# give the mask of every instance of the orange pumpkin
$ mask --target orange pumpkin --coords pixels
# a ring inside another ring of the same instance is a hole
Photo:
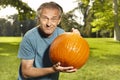
[[[60,35],[56,38],[55,39],[52,43],[50,47],[50,52],[49,50],[50,54],[50,58],[53,64],[58,63],[56,62],[61,62],[61,66],[65,67],[69,66],[73,66],[73,67],[78,69],[82,67],[85,63],[87,60],[89,56],[89,46],[86,40],[79,35],[75,33],[69,32],[65,32],[67,33],[64,33]]]

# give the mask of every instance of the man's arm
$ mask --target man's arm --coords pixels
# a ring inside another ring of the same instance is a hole
[[[34,60],[22,60],[22,65],[21,63],[22,67],[22,73],[25,78],[32,77],[44,76],[51,73],[55,73],[56,72],[53,67],[43,68],[37,68],[33,67],[33,64]]]
[[[47,75],[52,73],[59,72],[66,72],[69,73],[74,72],[78,69],[74,69],[72,66],[66,67],[64,67],[60,66],[60,62],[59,62],[51,67],[43,68],[37,68],[33,67],[33,65],[34,59],[32,60],[22,60],[22,73],[25,78],[34,77],[38,77]]]

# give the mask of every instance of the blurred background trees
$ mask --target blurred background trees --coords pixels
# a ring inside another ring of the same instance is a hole
[[[67,31],[70,31],[72,27],[76,28],[81,31],[82,36],[87,37],[112,37],[116,40],[120,41],[120,1],[118,0],[72,0],[78,4],[74,9],[68,12],[63,14],[62,20],[60,24],[58,25]],[[2,18],[0,18],[0,36],[20,36],[22,32],[23,34],[30,29],[36,26],[36,20],[35,11],[31,9],[28,5],[20,0],[0,0],[0,5],[1,7],[5,7],[9,5],[17,9],[18,13],[18,14],[13,15],[9,16],[7,20]]]
[[[4,8],[8,6],[14,7],[18,12],[18,14],[13,15],[9,16],[7,20],[6,19],[4,23],[0,22],[1,25],[0,26],[1,31],[0,34],[1,34],[0,36],[17,36],[24,35],[26,31],[27,31],[35,26],[36,22],[35,24],[35,14],[36,14],[34,10],[33,10],[25,3],[20,0],[0,0],[0,6]],[[2,17],[0,21],[3,20]],[[4,26],[7,25],[9,26]],[[9,21],[10,20],[12,21]]]

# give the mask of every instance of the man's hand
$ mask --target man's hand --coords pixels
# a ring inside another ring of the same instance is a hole
[[[77,34],[81,35],[78,29],[73,28],[70,30],[74,33],[78,33]]]
[[[53,65],[53,69],[56,71],[69,73],[76,72],[78,70],[76,69],[75,68],[71,66],[67,67],[62,67],[60,64],[60,62],[56,63],[58,64]]]

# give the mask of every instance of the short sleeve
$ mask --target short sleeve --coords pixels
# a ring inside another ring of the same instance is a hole
[[[64,30],[58,27],[57,31],[58,29],[57,33],[58,31],[58,35],[59,35],[65,32]]]
[[[29,38],[25,36],[20,44],[20,46],[18,52],[18,58],[25,59],[34,59],[35,53],[32,43],[30,39],[31,38]]]

